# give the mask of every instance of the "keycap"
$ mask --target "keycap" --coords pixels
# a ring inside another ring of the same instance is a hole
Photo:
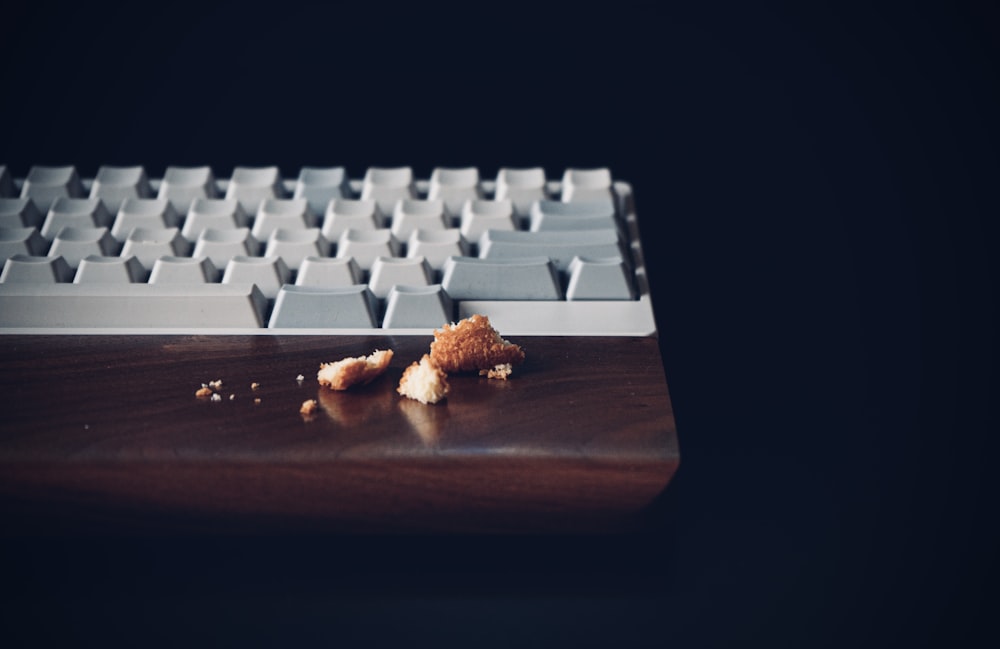
[[[400,241],[406,241],[412,232],[418,229],[431,230],[443,230],[447,225],[444,213],[443,201],[437,200],[402,199],[397,202],[393,211],[391,231],[395,238]]]
[[[367,230],[373,230],[385,227],[387,220],[378,209],[376,202],[372,200],[333,199],[327,208],[321,230],[324,237],[331,241],[337,241],[346,229]]]
[[[431,284],[433,280],[432,272],[425,259],[421,257],[411,258],[380,257],[375,259],[372,265],[368,285],[374,295],[379,298],[385,298],[394,285],[422,286]]]
[[[84,189],[75,166],[69,166],[32,166],[22,186],[21,193],[21,198],[29,198],[33,201],[40,212],[47,213],[56,198],[79,198],[84,196]]]
[[[63,227],[53,240],[48,252],[49,257],[62,256],[71,268],[76,268],[82,259],[89,255],[108,256],[113,256],[118,254],[119,245],[110,234],[106,227]]]
[[[0,283],[24,283],[39,284],[65,282],[71,282],[75,273],[65,259],[59,256],[33,256],[16,254],[5,261],[2,272],[0,272]],[[2,318],[2,310],[0,310],[0,318]],[[30,303],[26,306],[31,307]]]
[[[152,192],[146,172],[142,166],[117,167],[113,166],[101,166],[91,186],[90,197],[100,199],[111,214],[117,213],[125,199],[142,199],[152,197]]]
[[[446,260],[452,256],[467,256],[471,253],[469,247],[462,237],[460,232],[456,227],[442,230],[429,230],[419,229],[412,232],[407,242],[407,257],[420,257],[425,258],[430,267],[437,270],[442,268]]]
[[[627,300],[635,297],[629,268],[620,257],[600,258],[592,258],[575,256],[568,266],[569,278],[566,294],[567,300]]]
[[[378,326],[377,311],[377,304],[374,297],[366,286],[362,285],[347,287],[331,287],[327,288],[286,285],[281,287],[277,295],[271,317],[268,324],[269,328],[287,327],[294,328],[373,328]]]
[[[178,227],[180,223],[180,216],[167,199],[142,198],[127,198],[122,201],[121,206],[112,223],[110,231],[113,237],[120,242],[124,242],[132,231],[137,228],[157,229]]]
[[[614,229],[619,227],[615,214],[613,204],[600,201],[593,201],[569,203],[548,200],[534,202],[530,209],[530,217],[529,230],[533,232],[546,231],[574,230]]]
[[[363,280],[363,273],[354,258],[336,258],[312,256],[307,256],[303,261],[296,276],[295,284],[301,286],[334,287],[361,284]]]
[[[187,167],[169,166],[166,170],[156,197],[168,199],[176,211],[182,215],[187,214],[193,200],[197,198],[217,198],[219,194],[218,189],[213,172],[209,166]]]
[[[45,241],[35,227],[22,227],[20,228],[0,228],[0,265],[14,255],[20,254],[31,256],[44,256],[49,247],[49,242]]]
[[[596,202],[614,208],[614,197],[612,189],[612,179],[610,170],[606,168],[586,169],[580,169],[570,168],[565,171],[562,180],[561,201],[566,202],[579,202],[583,201]]]
[[[392,214],[397,200],[417,198],[411,167],[382,168],[378,167],[369,167],[363,180],[361,199],[375,199],[382,214]]]
[[[224,268],[230,259],[237,256],[253,256],[257,254],[260,245],[250,234],[249,228],[244,227],[228,230],[220,230],[209,228],[202,231],[197,240],[193,249],[192,257],[208,257],[217,268]]]
[[[90,283],[136,283],[145,281],[148,275],[147,271],[135,256],[121,257],[105,257],[94,255],[90,255],[81,260],[73,280],[75,284]]]
[[[314,227],[317,219],[309,212],[307,201],[303,199],[264,199],[260,203],[251,233],[257,241],[266,241],[274,230],[278,229],[293,230],[301,230]]]
[[[487,229],[504,230],[516,230],[516,224],[511,201],[504,199],[495,201],[481,200],[472,201],[464,204],[461,216],[460,231],[463,237],[470,243],[475,243]]]
[[[193,284],[217,282],[221,273],[208,257],[189,257],[161,256],[154,263],[147,282],[154,284]]]
[[[429,181],[428,198],[442,200],[447,214],[455,219],[459,216],[466,201],[482,199],[482,193],[479,183],[479,173],[476,167],[454,168],[438,168],[433,170]]]
[[[389,257],[399,256],[401,245],[388,229],[377,229],[371,231],[348,229],[341,236],[337,244],[336,257],[353,257],[361,269],[370,270],[375,259],[380,256]]]
[[[124,257],[135,256],[145,269],[151,269],[156,260],[162,256],[186,256],[190,249],[190,243],[180,235],[178,227],[153,229],[149,228],[134,228],[124,243],[120,254]]]
[[[230,230],[249,227],[249,218],[237,200],[197,198],[192,201],[181,232],[182,236],[191,241],[196,241],[206,229],[220,230]]]
[[[112,217],[99,199],[93,199],[67,198],[61,197],[54,200],[47,214],[40,230],[42,237],[50,241],[55,237],[62,228],[67,227],[85,228],[94,227],[107,227],[111,225]]]
[[[495,199],[507,199],[511,201],[516,215],[527,218],[532,201],[547,199],[546,186],[546,176],[543,168],[535,167],[522,169],[508,168],[501,168],[498,173],[496,184]]]
[[[492,300],[559,300],[562,296],[560,281],[555,268],[547,257],[538,256],[513,259],[483,259],[468,257],[452,257],[444,263],[441,285],[453,300],[471,299]]]
[[[15,197],[16,193],[16,188],[12,176],[5,165],[0,165],[0,198]]]
[[[32,200],[28,198],[0,198],[0,228],[40,227],[46,215],[39,211]]]
[[[492,325],[505,336],[534,335],[563,336],[570,335],[605,336],[649,336],[656,333],[656,326],[649,300],[587,301],[545,301],[472,299],[456,302],[456,319],[465,319],[476,313],[488,316]]]
[[[318,227],[301,230],[289,230],[280,228],[273,231],[267,241],[264,256],[271,257],[281,257],[291,270],[297,270],[306,258],[310,256],[326,257],[330,255],[331,245],[322,235]]]
[[[110,328],[115,329],[142,328],[150,330],[186,328],[212,329],[243,328],[259,328],[263,326],[267,303],[259,289],[251,284],[144,284],[140,283],[116,284],[18,284],[0,284],[0,327],[47,328]]]
[[[262,201],[269,199],[282,198],[286,195],[279,169],[275,166],[261,167],[247,167],[237,166],[234,170],[229,182],[225,197],[238,200],[243,209],[249,214],[257,213]]]
[[[344,167],[303,167],[300,171],[293,193],[293,197],[307,200],[311,212],[315,215],[320,215],[324,214],[329,203],[332,199],[350,198],[352,194],[349,179]]]
[[[547,256],[558,270],[567,271],[570,262],[574,256],[595,257],[610,257],[622,255],[617,231],[613,229],[546,232],[504,231],[488,230],[479,240],[479,257],[485,259],[512,259],[526,257]]]
[[[222,284],[242,284],[251,283],[256,285],[264,296],[269,299],[275,298],[281,286],[291,281],[291,271],[280,257],[259,257],[235,256],[226,264],[222,279]]]
[[[454,321],[453,302],[440,284],[425,286],[394,286],[387,296],[385,313],[382,324],[382,328],[436,328]]]

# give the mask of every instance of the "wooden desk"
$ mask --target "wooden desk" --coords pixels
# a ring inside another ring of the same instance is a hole
[[[200,336],[0,336],[0,533],[10,535],[45,532],[328,532],[550,532],[627,529],[638,512],[666,487],[680,460],[673,417],[656,338],[518,338],[528,357],[507,382],[466,375],[450,376],[451,394],[445,402],[430,406],[400,397],[395,390],[403,369],[427,350],[431,337]],[[390,370],[371,385],[339,393],[320,387],[314,378],[320,363],[371,353],[376,348],[396,351]],[[199,386],[221,378],[221,402],[195,398]],[[311,419],[298,412],[306,399],[317,399],[320,408]]]

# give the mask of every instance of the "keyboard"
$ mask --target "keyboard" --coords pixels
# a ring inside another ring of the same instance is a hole
[[[277,166],[237,166],[224,176],[210,166],[169,166],[159,175],[141,166],[101,166],[90,177],[73,166],[35,166],[20,175],[0,165],[0,357],[6,369],[0,405],[7,414],[0,449],[0,511],[30,529],[114,529],[390,531],[563,531],[628,527],[664,489],[679,464],[676,430],[660,355],[632,187],[606,169],[566,169],[552,177],[542,168],[502,168],[487,176],[477,168],[436,168],[421,178],[409,167],[371,167],[352,177],[345,167],[302,167],[287,177]],[[395,389],[405,368],[426,353],[437,327],[484,314],[500,334],[525,348],[527,360],[506,380],[450,375],[451,392],[442,404],[428,405],[400,397]],[[318,364],[369,354],[378,348],[395,351],[390,371],[372,383],[340,392],[316,385]]]

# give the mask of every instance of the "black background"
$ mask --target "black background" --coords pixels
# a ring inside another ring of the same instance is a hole
[[[216,4],[14,6],[0,9],[0,161],[21,178],[32,164],[75,164],[88,177],[102,164],[144,164],[155,177],[169,164],[209,164],[224,178],[235,165],[276,164],[291,177],[305,164],[343,164],[356,177],[369,165],[409,164],[423,178],[437,165],[476,165],[488,177],[502,166],[543,165],[553,178],[569,166],[605,166],[635,187],[666,371],[680,432],[683,465],[640,534],[608,537],[507,537],[14,539],[3,542],[3,632],[34,644],[53,638],[87,644],[155,638],[177,644],[453,644],[459,646],[993,646],[998,540],[989,476],[996,459],[994,309],[1000,167],[996,120],[1000,11],[988,3],[844,6],[839,2],[754,6],[730,2],[681,7],[614,3],[542,9],[528,4],[327,6]]]

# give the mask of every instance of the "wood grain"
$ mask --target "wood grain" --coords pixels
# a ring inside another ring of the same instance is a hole
[[[678,466],[679,454],[669,395],[655,338],[527,337],[514,341],[526,348],[527,360],[506,382],[453,374],[449,399],[433,406],[402,398],[394,391],[404,368],[427,350],[431,337],[349,336],[0,336],[0,513],[4,535],[70,530],[78,532],[451,532],[602,531],[628,528],[639,511],[664,489]],[[388,372],[370,385],[340,393],[319,387],[315,378],[319,363],[388,348],[396,352]],[[203,382],[222,380],[220,403],[194,397]],[[321,406],[312,418],[300,415],[300,405],[315,398]]]

